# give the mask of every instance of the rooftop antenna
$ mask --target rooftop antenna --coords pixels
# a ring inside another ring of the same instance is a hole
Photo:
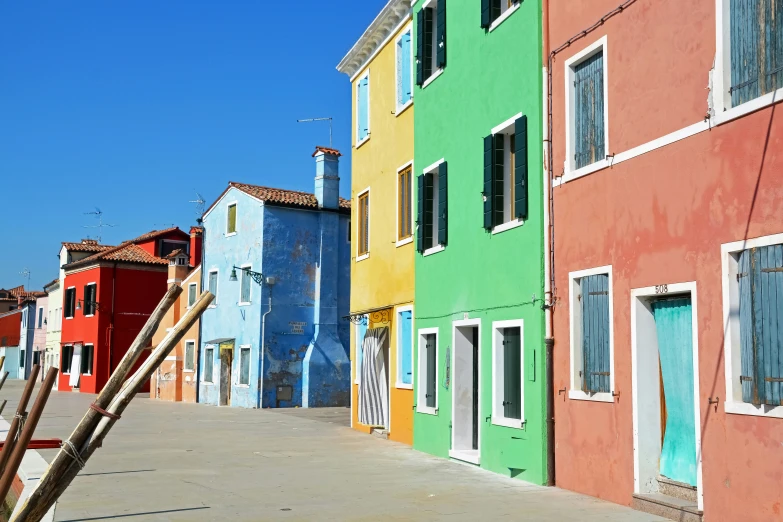
[[[306,122],[329,121],[329,147],[332,148],[332,123],[333,117],[322,117],[320,118],[298,119],[297,122],[301,123]]]
[[[83,228],[98,228],[98,234],[97,238],[98,243],[101,243],[102,237],[102,229],[105,227],[114,227],[117,225],[111,224],[107,224],[103,223],[102,218],[103,212],[97,207],[95,207],[95,211],[83,213],[86,215],[93,215],[97,216],[99,222],[98,225],[91,225],[83,226]]]
[[[30,288],[31,271],[26,266],[19,274],[24,278],[27,280],[26,291],[30,291],[31,286]]]
[[[204,213],[205,204],[206,202],[201,194],[196,191],[196,199],[188,202],[196,205],[196,212],[198,217],[201,218]]]

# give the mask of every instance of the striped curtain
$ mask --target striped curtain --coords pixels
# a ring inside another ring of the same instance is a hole
[[[388,373],[384,353],[389,341],[388,331],[387,327],[367,329],[361,349],[363,353],[363,364],[361,370],[361,381],[359,387],[359,422],[364,425],[384,427],[386,423],[388,408]]]

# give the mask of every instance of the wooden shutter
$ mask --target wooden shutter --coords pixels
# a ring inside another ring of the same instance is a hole
[[[399,313],[398,317],[400,322],[398,346],[399,347],[397,356],[400,357],[401,362],[400,367],[400,375],[398,375],[398,381],[407,384],[412,384],[412,311],[404,311]]]
[[[424,234],[424,249],[430,249],[433,245],[433,229],[436,209],[434,207],[434,174],[426,174],[424,178]]]
[[[424,8],[417,12],[416,21],[416,85],[421,86],[425,80],[424,73],[424,55],[423,51],[424,39]]]
[[[484,138],[484,187],[483,191],[484,207],[484,229],[491,230],[493,226],[492,208],[493,198],[493,136],[489,135]]]
[[[740,334],[741,366],[741,372],[740,381],[742,389],[742,402],[751,403],[758,402],[755,396],[755,373],[754,369],[755,359],[755,345],[753,341],[753,330],[754,326],[752,292],[751,294],[752,280],[750,269],[750,259],[753,253],[749,250],[745,250],[740,254],[738,268],[739,300]]]
[[[603,60],[603,53],[599,52],[575,67],[574,97],[575,113],[575,165],[577,169],[596,162],[605,159],[604,113]]]
[[[417,176],[417,218],[416,222],[417,228],[416,227],[417,250],[419,253],[423,253],[425,249],[424,244],[424,232],[425,228],[424,223],[424,208],[425,186],[425,175],[424,174]]]
[[[425,8],[421,10],[424,14],[423,15],[423,50],[422,54],[423,60],[423,82],[432,75],[434,50],[433,47],[434,16],[432,8]]]
[[[396,47],[396,88],[397,98],[396,102],[398,107],[404,104],[404,92],[403,88],[404,84],[403,78],[404,56],[404,39],[405,35],[403,35],[397,40]]]
[[[411,33],[407,32],[401,36],[402,49],[401,80],[402,85],[401,86],[402,104],[404,104],[411,100],[412,96],[411,71]]]
[[[491,0],[481,0],[481,27],[487,29],[488,29],[492,22],[491,17]]]
[[[436,56],[437,66],[443,69],[446,65],[446,0],[439,0],[437,6],[437,45]]]
[[[493,223],[494,226],[504,223],[504,183],[505,179],[504,164],[504,158],[505,134],[496,134],[493,137],[493,183],[492,191],[493,199],[492,207]]]
[[[582,341],[583,354],[582,377],[582,390],[588,393],[610,392],[609,318],[608,293],[608,275],[604,274],[582,277],[580,282],[582,313]]]
[[[369,133],[369,76],[360,79],[357,85],[357,114],[358,122],[357,135],[358,141],[365,139]]]
[[[731,57],[731,85],[729,92],[732,98],[732,105],[736,106],[783,87],[783,21],[780,16],[783,12],[783,0],[731,0],[730,5]]]
[[[504,418],[521,419],[521,347],[520,330],[517,326],[512,328],[504,328],[503,342],[504,362],[504,398],[503,402],[504,412]]]
[[[232,205],[228,207],[227,228],[227,232],[230,233],[236,232],[236,215],[237,205]]]
[[[527,219],[528,211],[528,161],[527,138],[527,117],[523,115],[515,121],[515,154],[514,177],[515,217],[523,219]]]
[[[426,406],[432,408],[436,407],[436,369],[437,365],[436,350],[436,338],[434,334],[427,334],[426,339],[426,362],[427,366],[426,370],[426,389],[425,398]]]
[[[444,161],[439,167],[438,174],[438,244],[443,245],[447,245],[448,221],[448,183],[447,162]]]

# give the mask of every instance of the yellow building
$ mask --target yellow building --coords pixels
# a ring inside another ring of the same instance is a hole
[[[354,324],[351,337],[352,385],[352,426],[357,430],[375,433],[411,445],[413,434],[413,334],[414,265],[412,181],[413,163],[413,33],[410,0],[390,0],[336,68],[350,77],[352,88],[352,208],[351,319]]]

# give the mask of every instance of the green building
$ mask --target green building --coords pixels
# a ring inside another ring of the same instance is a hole
[[[414,135],[417,212],[415,279],[415,393],[414,448],[431,454],[472,463],[492,471],[536,483],[547,481],[546,396],[543,293],[544,287],[542,153],[542,90],[541,9],[540,0],[449,0],[447,9],[446,0],[418,0],[414,5],[416,72]]]

